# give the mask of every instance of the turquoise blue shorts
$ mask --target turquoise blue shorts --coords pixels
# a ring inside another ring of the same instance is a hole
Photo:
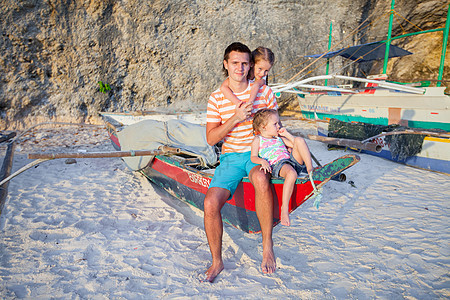
[[[212,180],[208,188],[217,187],[229,190],[230,192],[230,200],[240,182],[241,182],[242,178],[248,176],[250,172],[254,167],[258,165],[251,162],[251,152],[237,153],[228,153],[221,155],[220,160],[220,165],[216,169]]]

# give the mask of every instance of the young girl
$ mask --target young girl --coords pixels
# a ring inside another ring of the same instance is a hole
[[[251,88],[250,93],[249,103],[252,103],[256,98],[258,92],[261,86],[267,84],[267,76],[269,71],[273,65],[275,57],[273,53],[270,49],[263,47],[257,47],[252,53],[251,62],[252,60],[252,67],[250,70],[248,78],[255,81]],[[234,104],[239,105],[242,101],[237,98],[228,86],[228,77],[222,84],[220,89],[224,96]]]
[[[273,177],[283,177],[285,180],[283,187],[282,203],[281,210],[281,225],[290,226],[289,211],[289,206],[290,200],[296,180],[304,165],[309,173],[313,170],[311,156],[309,149],[303,138],[299,137],[295,137],[284,128],[280,128],[280,121],[277,111],[272,109],[261,109],[255,114],[253,122],[253,128],[255,135],[251,148],[251,161],[256,164],[260,164],[264,172],[271,172]],[[290,154],[286,147],[293,148]]]

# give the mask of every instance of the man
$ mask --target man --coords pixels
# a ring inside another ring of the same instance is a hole
[[[272,233],[273,223],[273,199],[270,184],[270,174],[265,174],[259,165],[252,163],[250,159],[250,149],[253,138],[252,127],[252,113],[263,108],[278,108],[277,103],[271,90],[265,85],[261,87],[255,100],[252,104],[246,104],[250,96],[250,83],[247,78],[248,73],[251,67],[251,53],[248,47],[240,43],[233,43],[226,48],[223,63],[223,67],[229,81],[229,87],[242,102],[237,106],[224,97],[223,93],[219,89],[212,93],[208,101],[206,133],[208,144],[214,145],[223,139],[222,154],[220,160],[220,164],[216,170],[204,200],[204,217],[205,229],[212,257],[212,264],[206,272],[206,280],[212,282],[224,267],[222,259],[222,243],[223,225],[220,211],[226,201],[230,199],[242,178],[248,176],[255,189],[256,211],[261,228],[263,248],[263,257],[261,267],[263,273],[275,273],[276,265],[273,249]]]

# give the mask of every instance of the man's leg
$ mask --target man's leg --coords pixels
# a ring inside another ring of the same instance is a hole
[[[263,273],[274,273],[276,269],[276,264],[273,249],[272,231],[273,227],[273,197],[270,182],[270,174],[265,174],[260,168],[260,166],[256,166],[250,171],[249,178],[255,189],[255,203],[256,211],[261,228],[262,235],[263,255],[261,266]]]
[[[222,246],[223,224],[221,214],[221,209],[230,195],[229,191],[225,189],[216,187],[212,187],[207,191],[204,202],[204,221],[205,229],[212,257],[212,264],[209,269],[205,272],[206,276],[206,280],[212,282],[215,278],[224,268],[221,254]]]

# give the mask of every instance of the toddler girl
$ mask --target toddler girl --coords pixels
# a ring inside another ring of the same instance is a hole
[[[289,203],[297,177],[305,165],[308,173],[313,170],[311,156],[309,149],[303,138],[299,137],[295,137],[284,128],[281,128],[278,113],[275,109],[261,109],[255,114],[253,122],[253,128],[255,135],[251,148],[251,160],[253,163],[260,164],[262,169],[266,172],[271,172],[273,177],[281,177],[285,179],[283,189],[281,212],[281,225],[290,226],[289,211]],[[288,150],[287,147],[292,148],[291,154]]]

